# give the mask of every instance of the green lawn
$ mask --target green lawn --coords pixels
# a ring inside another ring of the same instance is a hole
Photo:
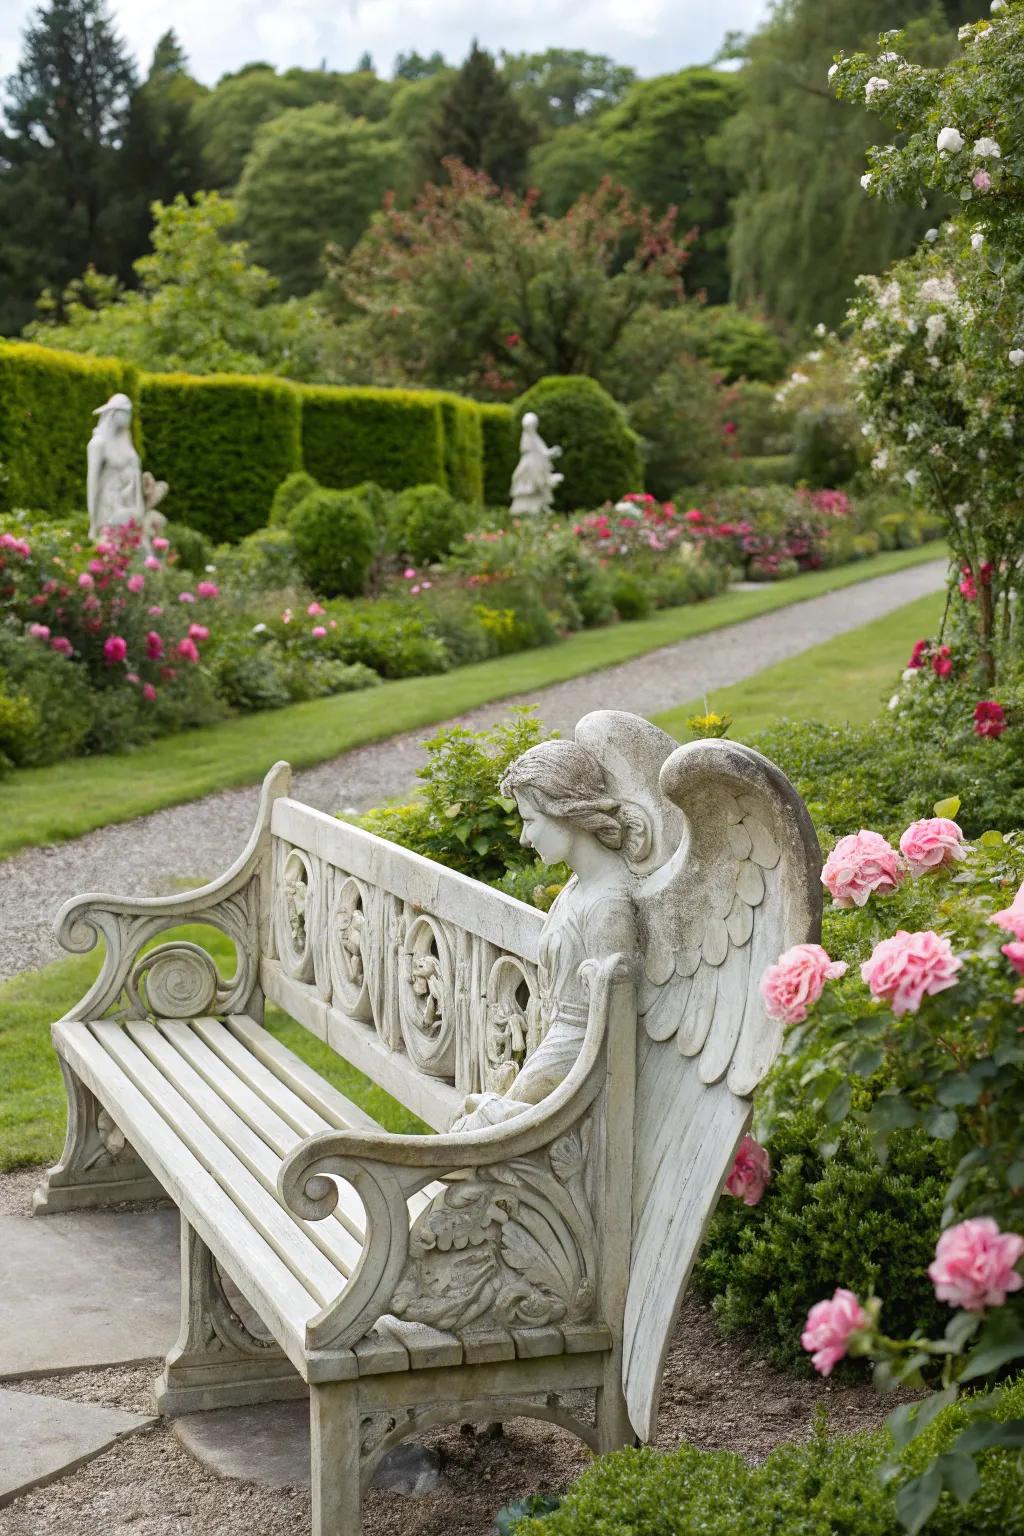
[[[64,1142],[65,1094],[48,1026],[67,1012],[90,986],[99,968],[102,951],[99,947],[94,952],[53,963],[39,972],[24,974],[0,985],[0,1169],[55,1160]],[[427,1128],[381,1089],[281,1011],[269,1007],[265,1023],[272,1032],[341,1091],[391,1130],[415,1133]],[[162,934],[156,943],[166,942],[173,937],[200,943],[209,950],[225,973],[233,968],[234,952],[229,940],[211,927],[197,925]]]
[[[818,720],[835,724],[868,724],[892,692],[901,667],[917,638],[935,632],[942,614],[945,594],[939,593],[922,598],[866,626],[837,637],[707,697],[711,709],[732,716],[731,737],[742,741],[785,718]],[[697,698],[654,717],[656,723],[680,740],[690,739],[686,718],[704,711],[704,700]]]
[[[76,760],[12,774],[3,783],[4,816],[0,828],[0,860],[21,848],[70,839],[93,829],[190,800],[210,792],[259,781],[273,761],[285,757],[297,767],[309,766],[361,745],[404,731],[430,726],[466,710],[515,694],[535,692],[549,685],[621,662],[670,643],[735,623],[896,570],[941,557],[944,547],[937,543],[919,549],[886,553],[836,570],[806,574],[752,591],[730,592],[705,603],[662,611],[646,619],[579,633],[557,645],[462,668],[440,676],[394,681],[370,690],[235,719],[218,726],[165,738],[137,752]]]

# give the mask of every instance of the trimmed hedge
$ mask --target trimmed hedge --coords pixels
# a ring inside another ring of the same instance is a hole
[[[444,438],[444,459],[448,490],[456,500],[472,505],[482,504],[484,497],[483,438],[479,406],[473,401],[441,391],[437,397],[441,413]]]
[[[556,466],[565,478],[555,491],[554,509],[568,511],[593,508],[644,488],[639,439],[628,425],[623,411],[616,401],[590,376],[571,376],[546,376],[515,401],[514,410],[517,436],[523,415],[530,410],[538,415],[540,433],[548,446],[559,445],[564,449]]]
[[[86,448],[95,424],[94,411],[116,392],[124,392],[137,401],[137,371],[115,359],[99,359],[58,352],[31,343],[4,343],[0,343],[0,512],[18,507],[57,513],[83,512],[86,505]]]
[[[324,486],[340,489],[371,481],[389,490],[400,490],[412,485],[434,483],[447,488],[444,424],[439,396],[434,392],[418,392],[406,390],[315,386],[300,390],[302,406],[302,458],[305,469]]]
[[[235,541],[267,523],[276,488],[286,477],[301,468],[300,395],[292,385],[276,379],[226,375],[149,374],[141,378],[139,392],[145,466],[171,486],[166,505],[169,516],[198,529],[217,541]]]
[[[505,506],[509,504],[511,481],[518,460],[517,441],[517,422],[512,408],[504,404],[486,404],[479,407],[482,438],[483,462],[483,491],[485,503],[489,506]]]

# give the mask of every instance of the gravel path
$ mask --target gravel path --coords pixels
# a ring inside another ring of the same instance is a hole
[[[61,954],[52,934],[53,914],[68,896],[90,890],[149,895],[201,883],[230,865],[251,829],[258,789],[250,787],[207,796],[201,800],[98,830],[65,844],[27,850],[1,865],[2,917],[0,924],[0,980],[42,966]],[[546,725],[569,733],[579,718],[594,708],[624,708],[650,715],[723,688],[832,637],[868,623],[943,586],[947,565],[938,559],[665,647],[626,663],[552,686],[526,699],[500,701],[449,721],[477,727],[501,717],[513,702],[535,702]],[[421,742],[431,732],[424,728],[343,754],[296,776],[296,796],[324,810],[363,809],[409,792],[423,758]]]

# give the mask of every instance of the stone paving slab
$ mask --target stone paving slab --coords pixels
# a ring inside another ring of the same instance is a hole
[[[45,1484],[83,1464],[110,1446],[117,1439],[155,1423],[155,1419],[91,1403],[71,1402],[55,1397],[0,1389],[0,1507],[32,1488]]]
[[[173,1421],[173,1431],[189,1452],[218,1476],[254,1482],[273,1488],[308,1488],[310,1484],[310,1441],[308,1400],[290,1403],[276,1403],[243,1408],[210,1410],[181,1416]],[[440,1457],[414,1443],[401,1443],[382,1460],[374,1479],[375,1486],[411,1496],[431,1492],[440,1485]]]
[[[179,1221],[177,1211],[170,1207],[148,1211],[69,1214],[42,1217],[0,1216],[0,1245],[3,1303],[0,1315],[0,1378],[43,1374],[83,1367],[128,1362],[164,1356],[177,1336],[179,1321]]]

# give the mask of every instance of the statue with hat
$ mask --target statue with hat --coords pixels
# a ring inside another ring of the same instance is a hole
[[[163,530],[166,519],[155,509],[168,490],[167,484],[142,471],[141,462],[131,435],[133,403],[126,394],[116,393],[93,413],[98,419],[87,448],[87,499],[90,538],[98,541],[104,529],[135,525],[140,532],[144,554],[152,553],[152,537]]]
[[[539,434],[537,414],[527,411],[521,421],[520,457],[511,482],[511,512],[513,516],[533,515],[551,512],[555,489],[565,477],[552,469],[552,461],[561,455],[562,449],[557,446],[549,447]]]

